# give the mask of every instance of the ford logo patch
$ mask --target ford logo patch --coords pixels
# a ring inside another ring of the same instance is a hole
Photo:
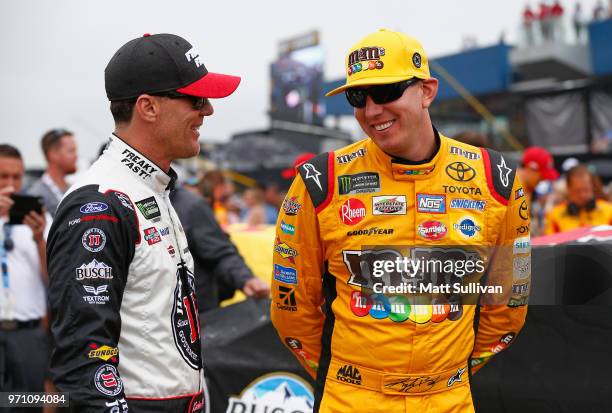
[[[80,212],[84,214],[97,213],[105,211],[108,209],[108,205],[106,203],[98,202],[92,202],[84,205],[80,207]]]

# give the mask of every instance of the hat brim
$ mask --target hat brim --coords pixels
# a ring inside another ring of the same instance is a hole
[[[214,73],[209,72],[199,80],[177,90],[177,92],[193,96],[208,98],[223,98],[232,94],[237,88],[242,78],[236,76]]]
[[[346,84],[334,89],[326,94],[327,97],[335,95],[345,91],[347,89],[352,87],[365,86],[387,84],[395,83],[414,78],[416,76],[412,75],[395,76],[375,77],[367,77],[346,83]]]
[[[297,174],[297,173],[294,167],[292,167],[290,168],[285,169],[281,172],[281,176],[285,179],[293,179]]]
[[[559,178],[559,172],[552,168],[544,171],[541,174],[542,179],[550,181],[553,181]]]

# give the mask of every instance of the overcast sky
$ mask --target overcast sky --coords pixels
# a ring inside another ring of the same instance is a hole
[[[427,2],[406,0],[310,0],[306,2],[275,0],[260,1],[156,0],[54,0],[0,0],[0,88],[3,98],[0,120],[2,127],[0,142],[14,144],[24,153],[27,168],[45,165],[38,145],[41,135],[50,128],[65,127],[75,132],[80,146],[79,153],[83,161],[92,158],[113,128],[104,89],[103,70],[114,51],[127,41],[143,34],[167,32],[182,35],[196,47],[209,71],[241,75],[243,80],[237,92],[227,99],[214,101],[215,113],[201,128],[202,140],[223,141],[235,132],[263,128],[268,125],[269,63],[276,58],[278,41],[316,29],[320,31],[325,57],[325,80],[342,77],[344,56],[350,46],[366,34],[382,27],[403,31],[419,39],[430,56],[434,58],[459,51],[464,36],[474,36],[481,47],[497,43],[502,31],[506,31],[506,40],[512,44],[516,39],[522,10],[527,2],[518,0],[431,0]],[[595,0],[582,1],[589,15]],[[571,12],[576,1],[563,1],[564,6]]]

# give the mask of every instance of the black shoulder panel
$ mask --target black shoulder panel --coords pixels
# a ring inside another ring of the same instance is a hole
[[[330,156],[333,161],[333,151],[320,154],[301,165],[298,170],[305,184],[315,208],[318,208],[326,203],[324,202],[329,199],[330,192],[333,192],[333,162],[331,162],[331,166],[332,170],[330,172]]]
[[[505,200],[509,201],[513,185],[518,164],[513,160],[497,151],[487,149],[482,152],[488,153],[488,157],[484,155],[485,169],[491,173],[487,173],[487,179],[488,181],[490,178],[489,185],[500,196]]]

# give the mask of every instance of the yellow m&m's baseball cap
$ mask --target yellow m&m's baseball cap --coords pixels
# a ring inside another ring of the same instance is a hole
[[[376,32],[369,34],[352,47],[346,57],[345,64],[347,77],[345,84],[327,93],[326,96],[336,95],[351,87],[394,83],[413,78],[428,79],[430,75],[428,59],[422,46],[416,39],[399,32],[392,31],[387,29],[381,29]]]

